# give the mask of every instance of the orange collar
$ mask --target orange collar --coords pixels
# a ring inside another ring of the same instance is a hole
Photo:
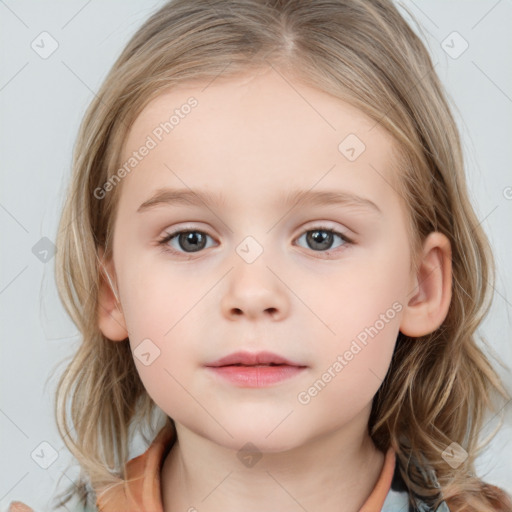
[[[161,471],[164,460],[175,441],[175,428],[169,421],[159,432],[146,452],[128,461],[126,465],[126,471],[127,479],[120,485],[104,492],[97,498],[97,507],[100,512],[118,512],[122,510],[126,512],[164,512],[161,497]],[[374,489],[361,508],[359,512],[374,512],[382,509],[385,500],[390,488],[395,467],[396,456],[394,450],[390,447],[387,452],[382,470]]]

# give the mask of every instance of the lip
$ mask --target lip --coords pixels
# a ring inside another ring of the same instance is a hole
[[[240,351],[228,355],[216,361],[206,364],[207,367],[218,367],[234,365],[238,364],[247,366],[264,365],[268,365],[272,364],[279,365],[285,365],[293,367],[302,367],[306,366],[293,361],[291,361],[279,355],[266,351],[256,353],[252,353],[244,351]]]
[[[207,369],[222,378],[240,387],[258,388],[259,387],[267,387],[302,373],[307,366],[291,361],[279,355],[268,352],[251,353],[247,352],[236,352],[220,359],[212,363],[205,365]]]

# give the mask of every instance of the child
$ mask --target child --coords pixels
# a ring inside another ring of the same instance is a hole
[[[483,415],[498,395],[509,398],[498,376],[476,343],[474,332],[489,308],[493,266],[488,242],[468,200],[458,131],[425,47],[389,0],[174,0],[150,18],[128,43],[85,116],[76,145],[73,180],[59,228],[56,270],[63,303],[83,334],[83,343],[58,384],[56,412],[60,434],[84,470],[80,489],[85,510],[154,512],[240,510],[316,511],[511,511],[512,503],[505,492],[480,480],[473,473]],[[158,422],[151,445],[142,455],[128,460],[131,435],[151,427],[156,414]],[[70,398],[72,427],[65,412]]]

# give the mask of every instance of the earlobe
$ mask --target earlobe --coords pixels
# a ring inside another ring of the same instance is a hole
[[[452,269],[451,248],[449,240],[443,233],[433,232],[427,236],[423,245],[422,256],[418,269],[418,273],[414,276],[411,282],[411,292],[406,298],[406,302],[399,330],[406,336],[417,337],[426,335],[434,331],[441,326],[447,315],[451,301],[452,291]]]
[[[99,283],[97,308],[98,320],[98,326],[105,337],[113,341],[124,341],[128,336],[124,315],[122,311],[116,284],[114,281],[115,272],[112,259],[104,262],[104,248],[98,247],[99,259]]]

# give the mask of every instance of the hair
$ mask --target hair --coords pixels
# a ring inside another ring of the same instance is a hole
[[[108,259],[112,254],[112,238],[121,183],[99,200],[93,192],[114,178],[127,132],[143,108],[161,93],[179,84],[226,79],[271,66],[278,72],[357,107],[393,136],[396,176],[394,187],[406,206],[409,236],[415,271],[422,243],[430,232],[440,232],[448,237],[452,251],[452,300],[444,323],[432,333],[415,339],[399,333],[389,371],[374,398],[368,428],[376,447],[383,451],[392,446],[396,452],[400,473],[408,489],[411,503],[418,494],[435,506],[444,498],[452,512],[465,511],[512,510],[508,495],[474,475],[474,461],[486,444],[477,445],[486,412],[498,410],[496,398],[510,399],[504,385],[478,343],[475,331],[491,307],[495,270],[491,248],[469,200],[458,130],[427,49],[390,0],[176,0],[167,3],[142,25],[121,53],[83,117],[73,154],[73,172],[57,233],[56,280],[62,303],[81,333],[81,343],[57,383],[55,410],[59,434],[82,468],[79,485],[71,487],[61,506],[76,493],[85,504],[97,489],[122,483],[132,434],[150,427],[154,412],[169,421],[147,393],[136,370],[128,340],[115,343],[105,337],[98,327],[98,295],[101,277],[100,246]],[[453,441],[462,446],[469,456],[455,470],[440,456]],[[435,472],[438,485],[434,487],[425,469]],[[72,427],[68,424],[66,404],[70,403]]]

